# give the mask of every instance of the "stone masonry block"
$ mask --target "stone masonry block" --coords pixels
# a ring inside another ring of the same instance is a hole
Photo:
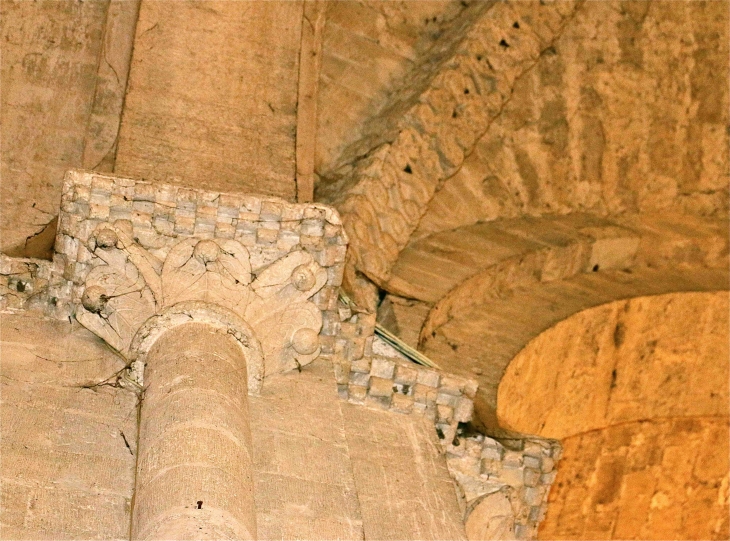
[[[388,379],[377,377],[370,377],[369,395],[379,397],[389,397],[393,394],[392,385],[392,381]]]
[[[536,457],[527,455],[523,457],[523,463],[525,467],[530,468],[537,470],[541,469],[540,459]]]
[[[473,411],[474,406],[472,400],[467,398],[461,397],[457,402],[454,413],[454,417],[456,421],[464,423],[468,422],[472,419]]]
[[[524,442],[524,454],[529,456],[538,457],[542,456],[543,449],[543,445],[536,441],[528,441],[530,440]]]
[[[397,412],[402,413],[409,413],[412,411],[414,402],[413,397],[401,394],[394,394],[392,397],[391,409]]]
[[[412,386],[416,383],[418,375],[418,370],[413,367],[409,367],[402,365],[398,365],[396,368],[394,382],[407,385]]]
[[[456,396],[461,395],[464,387],[464,383],[460,380],[449,376],[443,376],[441,379],[441,383],[439,388],[439,392],[449,394]]]
[[[363,402],[367,394],[367,388],[362,386],[350,383],[348,387],[348,391],[349,399],[356,402]]]
[[[550,457],[543,457],[542,462],[542,472],[545,473],[551,472],[554,468],[554,464],[555,460]]]
[[[457,396],[452,395],[440,392],[439,392],[437,396],[436,403],[439,405],[443,405],[448,406],[452,408],[455,408],[458,401],[459,400]]]
[[[360,386],[367,387],[370,379],[370,375],[366,373],[354,372],[354,371],[350,373],[350,380],[349,380],[352,385],[356,385]]]
[[[453,420],[453,408],[449,406],[445,405],[437,405],[437,413],[439,421],[443,421],[450,422]]]
[[[440,379],[439,373],[434,371],[428,370],[420,370],[417,377],[417,383],[425,386],[434,388],[438,387]]]
[[[481,457],[490,460],[501,461],[503,457],[503,449],[499,447],[488,447],[484,446],[481,451]]]
[[[532,506],[538,506],[542,503],[543,493],[541,489],[533,487],[526,487],[524,494],[524,501],[527,505]]]
[[[351,368],[352,372],[365,373],[370,374],[370,358],[364,357],[359,359],[353,360],[351,364]]]
[[[333,366],[336,381],[338,385],[347,384],[350,379],[350,367],[345,363],[334,363]]]
[[[502,468],[501,472],[499,476],[500,481],[510,486],[517,487],[522,486],[524,482],[524,478],[523,469],[520,467],[508,466],[502,462]]]
[[[501,462],[498,460],[494,460],[486,458],[482,458],[480,464],[480,470],[481,474],[492,476],[498,476],[501,474],[502,466]]]
[[[415,401],[426,404],[435,404],[436,399],[438,394],[435,388],[431,387],[419,383],[414,386],[414,391]]]
[[[545,514],[543,506],[534,506],[530,508],[528,519],[530,522],[537,523],[541,522],[544,518]]]
[[[521,467],[523,464],[523,457],[521,453],[516,451],[509,450],[505,452],[503,459],[505,465],[509,465],[515,467]]]
[[[478,383],[472,380],[468,380],[464,386],[464,394],[469,398],[473,399],[476,395],[478,387]]]
[[[372,361],[370,374],[374,377],[392,380],[395,370],[395,362],[391,360],[381,357],[374,357]]]
[[[524,471],[524,484],[529,487],[535,487],[539,484],[540,478],[540,474],[537,470],[526,468]]]
[[[551,485],[554,481],[556,477],[557,473],[556,471],[552,471],[552,472],[542,474],[540,478],[540,483],[544,485]]]

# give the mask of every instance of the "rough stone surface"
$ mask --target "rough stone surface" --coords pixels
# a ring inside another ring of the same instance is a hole
[[[137,447],[137,395],[117,385],[117,376],[125,363],[79,324],[39,318],[28,314],[14,315],[3,313],[0,319],[1,390],[0,419],[1,451],[3,464],[0,482],[0,535],[4,539],[128,539]]]
[[[678,293],[728,290],[728,172],[728,2],[551,1],[247,2],[128,0],[6,2],[0,4],[3,154],[0,175],[0,313],[26,335],[2,343],[16,364],[2,367],[3,538],[127,538],[130,468],[106,452],[136,453],[136,437],[122,448],[115,431],[129,432],[116,411],[144,396],[143,362],[164,331],[193,319],[232,335],[246,357],[250,394],[257,532],[259,538],[533,537],[548,512],[542,536],[604,538],[727,538],[727,392],[710,386],[727,378],[727,320],[708,312],[727,312],[726,299],[688,309]],[[198,462],[241,454],[216,432],[188,424],[140,461],[140,468],[187,468],[192,448],[204,451]],[[56,364],[84,332],[72,321],[75,314],[136,361],[128,367],[86,333],[93,362]],[[372,337],[376,321],[437,362],[439,369],[419,367]],[[334,212],[319,204],[301,207],[253,191],[308,202],[315,180],[318,195],[343,209],[352,250]],[[508,372],[508,431],[499,425],[496,409],[499,383],[515,355],[520,376]],[[187,406],[184,417],[213,413],[174,393],[169,402]],[[229,498],[213,489],[192,512],[212,518],[209,502]],[[127,171],[152,183],[109,177],[98,172]],[[86,384],[64,379],[70,370],[89,370]],[[224,393],[242,382],[232,374],[213,392]],[[559,367],[537,352],[535,344],[565,360]],[[64,188],[63,173],[71,166],[97,170],[95,174],[71,172]],[[659,324],[672,314],[687,320],[681,327]],[[568,455],[560,462],[560,443],[544,435],[564,438]],[[192,384],[214,374],[196,369]],[[672,327],[682,340],[656,334]],[[166,347],[172,362],[185,354]],[[657,308],[657,294],[673,300]],[[94,452],[68,451],[83,444]],[[695,356],[703,366],[687,370]]]
[[[352,271],[345,280],[357,303],[372,309],[370,293],[356,285],[356,270],[380,285],[388,279],[392,265],[410,237],[438,185],[457,171],[481,134],[499,113],[511,94],[511,87],[551,44],[573,12],[573,2],[534,5],[522,2],[476,3],[472,17],[461,17],[433,48],[431,58],[411,74],[408,85],[393,94],[387,113],[374,130],[381,139],[365,138],[358,143],[364,150],[354,154],[362,157],[335,183],[322,190],[322,196],[335,204],[343,214],[345,227],[353,242]]]
[[[2,1],[0,9],[0,24],[2,68],[0,74],[3,84],[1,117],[3,148],[0,173],[2,180],[0,191],[2,210],[0,222],[0,251],[22,255],[27,238],[39,233],[57,213],[64,173],[69,168],[82,166],[86,132],[97,83],[97,68],[102,48],[102,38],[109,1],[79,2],[72,0],[34,2],[20,1]]]
[[[599,428],[646,419],[673,417],[677,415],[706,417],[727,415],[729,404],[727,381],[730,376],[727,334],[730,324],[727,292],[703,293],[684,292],[619,301],[581,312],[561,322],[532,341],[510,363],[500,384],[496,411],[501,425],[522,432],[560,439]]]
[[[332,352],[340,318],[336,311],[336,291],[342,279],[346,241],[336,212],[317,204],[301,206],[270,198],[217,193],[79,172],[69,172],[64,189],[56,253],[45,293],[36,292],[40,305],[45,300],[47,313],[59,312],[58,304],[81,303],[73,310],[80,321],[133,361],[132,339],[147,322],[154,327],[153,315],[161,321],[190,311],[190,303],[196,303],[193,312],[208,311],[200,302],[226,309],[255,329],[257,347],[263,351],[266,366],[256,371],[250,367],[249,376],[258,381],[267,373],[294,368],[312,361],[320,351]],[[25,276],[44,278],[47,267],[24,263],[8,264],[7,298],[22,306],[25,293],[18,298],[18,280],[31,283]]]
[[[722,291],[728,286],[727,270],[680,268],[674,269],[635,269],[630,272],[614,271],[583,273],[569,279],[543,283],[532,277],[524,282],[505,279],[495,288],[486,287],[472,291],[469,303],[464,305],[455,304],[442,325],[432,328],[428,334],[422,333],[424,353],[435,360],[443,369],[476,379],[480,384],[475,402],[476,418],[493,430],[500,430],[496,415],[497,387],[508,364],[528,343],[561,321],[585,309],[605,304],[617,300],[682,291],[711,292]],[[592,342],[584,344],[591,352]],[[589,336],[593,336],[590,329],[585,329]],[[484,344],[489,344],[489,349],[485,350]]]
[[[294,201],[296,193],[294,145],[299,47],[302,19],[302,2],[235,2],[189,1],[173,3],[155,0],[142,0],[114,171],[125,175],[159,181],[177,180],[192,186],[221,191],[263,192]]]
[[[590,211],[601,214],[634,211],[674,210],[694,214],[726,215],[728,206],[728,96],[728,87],[715,81],[728,79],[728,19],[726,2],[658,2],[605,1],[584,3],[560,37],[516,83],[509,102],[479,141],[458,172],[447,180],[429,203],[414,238],[474,223],[515,216]]]
[[[357,490],[363,522],[365,539],[401,540],[412,539],[466,539],[453,485],[431,423],[419,416],[394,415],[344,403],[342,409],[345,420],[345,432],[349,447],[354,479]]]
[[[199,323],[188,323],[165,332],[154,345],[146,358],[145,389],[139,416],[139,452],[131,533],[131,539],[256,539],[256,511],[254,501],[253,462],[247,384],[247,367],[249,363],[232,335]]]
[[[443,453],[439,453],[433,423],[422,418],[368,410],[349,406],[338,397],[331,363],[321,358],[301,369],[269,378],[260,395],[249,397],[254,463],[256,514],[259,539],[361,539],[464,539],[462,517]],[[116,373],[125,365],[118,356],[103,347],[101,341],[76,324],[71,338],[59,342],[58,338],[70,324],[56,321],[6,314],[2,315],[3,352],[3,538],[21,538],[21,533],[83,539],[128,537],[136,448],[136,394],[104,384],[93,388],[54,386],[58,382],[84,386]],[[55,362],[69,346],[79,358],[94,358],[87,362]],[[166,462],[187,445],[183,440],[174,450],[161,454],[157,459]],[[204,446],[215,439],[198,437],[193,440]],[[118,514],[88,512],[101,507]],[[62,506],[48,495],[65,496]],[[74,453],[72,462],[61,462],[68,452]],[[125,445],[119,430],[124,432],[132,452]],[[9,459],[20,453],[18,467]],[[93,453],[85,441],[94,441]],[[188,406],[186,416],[197,410]],[[62,470],[47,470],[54,464]],[[207,498],[201,498],[205,510]]]
[[[466,5],[454,0],[387,2],[366,0],[362,2],[326,2],[326,21],[322,43],[323,56],[318,97],[317,148],[316,165],[317,173],[326,180],[329,174],[352,159],[345,150],[363,136],[367,121],[378,114],[387,104],[389,94],[421,59],[440,36],[451,24],[456,24]]]
[[[564,457],[561,461],[556,481],[550,494],[545,521],[540,525],[539,539],[727,539],[729,534],[728,517],[728,445],[729,437],[727,417],[678,417],[625,423],[564,438]]]

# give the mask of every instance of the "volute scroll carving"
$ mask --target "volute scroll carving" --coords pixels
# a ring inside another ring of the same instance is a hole
[[[138,244],[134,239],[130,222],[119,220],[111,224],[100,224],[87,241],[87,249],[99,260],[86,277],[84,292],[76,313],[77,320],[131,361],[135,355],[131,348],[136,335],[151,318],[173,311],[173,307],[190,305],[218,307],[240,319],[251,330],[263,356],[263,376],[304,366],[319,355],[319,333],[322,327],[322,313],[310,299],[324,286],[327,280],[327,272],[305,251],[295,250],[253,274],[248,249],[239,242],[231,239],[184,239],[173,245],[163,261]]]

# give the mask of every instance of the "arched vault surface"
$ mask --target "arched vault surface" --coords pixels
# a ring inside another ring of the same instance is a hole
[[[500,425],[515,431],[560,439],[564,451],[545,520],[540,527],[539,537],[546,539],[728,539],[728,436],[728,291],[712,292],[679,292],[612,302],[577,313],[537,336],[511,361],[498,388],[497,415]]]
[[[625,216],[610,219],[584,214],[563,216],[527,217],[476,224],[413,241],[402,253],[386,286],[390,294],[410,299],[411,313],[396,322],[403,330],[420,335],[418,347],[445,370],[477,379],[480,386],[475,404],[478,421],[494,436],[507,435],[496,421],[497,387],[508,364],[529,342],[554,325],[578,312],[618,300],[683,291],[715,291],[728,289],[727,252],[727,232],[720,220],[685,216]]]
[[[561,440],[564,450],[539,537],[552,539],[728,539],[728,232],[723,220],[682,215],[626,215],[609,218],[577,213],[563,216],[526,217],[475,224],[413,240],[400,255],[385,286],[391,300],[389,318],[404,335],[419,336],[417,347],[446,371],[478,379],[479,388],[475,403],[475,420],[491,437],[511,437],[528,434]]]
[[[659,418],[728,416],[728,294],[724,291],[714,292],[681,292],[616,301],[582,311],[562,321],[533,339],[509,364],[499,386],[497,401],[497,415],[501,426],[517,431],[561,440],[582,433],[618,424]]]

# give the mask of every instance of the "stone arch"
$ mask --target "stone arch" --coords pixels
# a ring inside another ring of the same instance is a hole
[[[497,436],[499,427],[495,417],[496,387],[508,363],[531,340],[560,321],[584,309],[621,299],[679,291],[709,291],[727,289],[727,234],[716,219],[687,219],[680,223],[673,217],[626,216],[608,219],[586,214],[573,214],[568,216],[527,217],[479,224],[437,234],[412,242],[401,255],[385,288],[393,295],[410,300],[410,312],[402,311],[403,320],[410,333],[418,333],[418,348],[445,369],[466,377],[478,377],[480,388],[476,403],[478,418]]]
[[[500,426],[518,432],[561,440],[563,455],[540,534],[542,538],[644,538],[703,539],[728,538],[728,375],[728,291],[702,292],[678,292],[611,302],[576,313],[534,338],[510,363],[498,387],[497,416]]]
[[[320,182],[317,197],[335,205],[341,213],[345,229],[352,242],[345,283],[357,304],[375,310],[375,289],[362,282],[363,277],[381,287],[390,277],[391,269],[413,233],[438,187],[459,170],[477,142],[508,101],[516,81],[528,71],[559,35],[563,26],[577,13],[576,3],[530,5],[498,3],[477,3],[450,32],[445,33],[439,46],[439,60],[419,63],[413,77],[406,77],[380,115],[372,120],[363,137],[343,151],[353,163]]]
[[[723,383],[728,381],[728,295],[726,291],[708,292],[677,292],[615,301],[581,311],[561,321],[532,340],[510,361],[500,382],[497,400],[497,415],[501,426],[520,432],[561,439],[615,424],[656,418],[727,415],[728,389]]]
[[[258,394],[263,383],[264,373],[264,359],[261,346],[252,329],[244,320],[231,311],[218,305],[197,301],[188,301],[179,303],[164,310],[146,321],[133,338],[130,350],[130,357],[135,368],[139,370],[143,367],[146,356],[159,338],[167,331],[181,325],[194,322],[205,324],[215,329],[223,330],[234,337],[243,354],[247,364],[248,390],[249,394]]]
[[[476,416],[490,435],[509,436],[510,432],[501,427],[496,416],[497,388],[507,367],[514,357],[532,340],[561,321],[580,311],[617,300],[680,291],[714,291],[727,289],[727,274],[723,271],[697,268],[677,269],[673,271],[643,268],[595,273],[583,273],[549,283],[530,281],[519,283],[513,288],[473,289],[471,301],[467,304],[453,307],[445,321],[422,338],[421,348],[427,356],[434,358],[444,369],[466,376],[476,377],[480,384],[475,401]]]

